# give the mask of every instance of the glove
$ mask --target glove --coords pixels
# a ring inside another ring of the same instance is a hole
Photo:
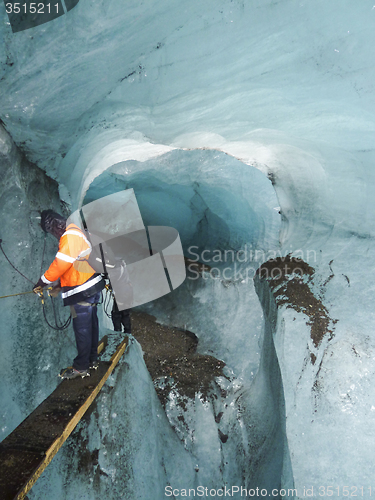
[[[43,290],[43,286],[44,288],[45,284],[42,280],[41,278],[40,278],[37,283],[38,284],[35,284],[33,288],[33,292],[39,295]]]

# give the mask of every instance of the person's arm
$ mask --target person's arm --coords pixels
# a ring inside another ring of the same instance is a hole
[[[72,256],[70,251],[69,244],[67,236],[63,236],[60,240],[59,245],[59,249],[56,255],[54,260],[48,269],[40,278],[32,290],[36,293],[40,293],[44,287],[51,284],[59,279],[72,266],[76,259]]]

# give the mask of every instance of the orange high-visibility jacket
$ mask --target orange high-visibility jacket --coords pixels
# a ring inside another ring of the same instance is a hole
[[[97,288],[101,289],[105,286],[98,285],[103,280],[101,275],[96,275],[95,271],[86,262],[85,267],[78,265],[74,265],[78,260],[81,261],[88,257],[92,248],[90,243],[81,229],[74,224],[69,224],[59,241],[59,249],[54,260],[48,269],[40,279],[46,284],[50,284],[60,278],[64,303],[68,303],[72,300],[74,296],[78,297],[82,294],[88,296],[89,292]],[[83,269],[88,272],[82,272]]]

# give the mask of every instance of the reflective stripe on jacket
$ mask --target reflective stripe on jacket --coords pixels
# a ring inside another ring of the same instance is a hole
[[[87,263],[86,269],[90,272],[81,272],[73,265],[77,260],[88,256],[91,251],[91,244],[79,227],[74,224],[69,224],[59,241],[59,249],[54,260],[48,269],[41,278],[44,283],[49,284],[60,278],[62,287],[76,287],[85,283],[96,273]]]

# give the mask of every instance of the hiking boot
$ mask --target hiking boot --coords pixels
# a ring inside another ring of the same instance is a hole
[[[99,366],[99,361],[92,361],[94,362],[90,362],[89,370],[97,370]]]
[[[82,378],[91,376],[90,375],[89,369],[85,370],[78,370],[72,367],[69,367],[60,371],[59,377],[63,379],[74,379],[80,377]]]

